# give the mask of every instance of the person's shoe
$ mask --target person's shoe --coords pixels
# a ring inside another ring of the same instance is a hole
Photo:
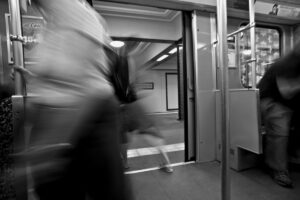
[[[125,170],[128,170],[130,168],[127,162],[122,164],[124,165],[123,166]]]
[[[293,187],[293,183],[289,175],[289,172],[286,170],[281,171],[273,170],[272,174],[271,175],[274,181],[279,185],[283,187],[291,188]]]
[[[161,167],[162,170],[168,173],[172,173],[174,171],[172,167],[173,166],[171,166],[168,164],[163,164]]]

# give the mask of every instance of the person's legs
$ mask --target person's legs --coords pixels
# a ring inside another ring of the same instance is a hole
[[[266,132],[264,144],[264,152],[265,162],[268,167],[272,170],[272,175],[275,181],[280,185],[288,187],[292,186],[292,182],[290,179],[288,172],[288,141],[290,125],[291,118],[292,112],[289,108],[281,104],[270,99],[261,99],[261,110],[265,128]]]
[[[122,200],[126,200],[131,199],[130,185],[128,185],[123,169],[120,153],[120,129],[118,108],[118,104],[114,98],[109,99],[99,99],[94,107],[94,108],[90,114],[91,118],[89,118],[83,122],[83,127],[80,128],[79,137],[76,142],[73,162],[74,172],[77,176],[79,180],[78,181],[83,186],[81,186],[86,192],[88,199],[99,199]]]
[[[128,160],[127,149],[128,151],[128,143],[122,143],[121,146],[121,156],[123,163],[123,165],[125,169],[129,169]]]
[[[75,123],[77,110],[63,107],[54,107],[39,105],[32,105],[32,107],[28,108],[27,113],[30,112],[27,116],[30,124],[32,123],[32,129],[30,135],[29,148],[23,153],[22,157],[29,163],[33,179],[34,188],[40,200],[56,199],[59,200],[68,199],[81,200],[85,198],[77,192],[79,191],[74,189],[66,178],[67,171],[68,171],[67,167],[70,160],[69,154],[71,150],[70,139],[72,130],[71,125]]]
[[[173,172],[173,167],[172,169],[171,163],[167,154],[167,153],[164,148],[165,142],[166,141],[162,138],[155,136],[151,134],[144,134],[144,137],[145,139],[150,145],[155,147],[159,152],[162,156],[163,160],[163,164],[162,168],[168,172]]]
[[[128,145],[128,134],[127,136],[128,130],[128,118],[126,110],[126,105],[121,105],[120,121],[121,121],[120,137],[121,143],[121,156],[123,163],[124,168],[127,169],[129,168],[127,155]]]
[[[150,145],[156,147],[159,152],[162,156],[163,160],[163,167],[161,167],[167,171],[165,172],[173,172],[169,158],[164,148],[165,142],[165,141],[162,135],[156,126],[154,120],[147,115],[145,109],[140,103],[140,102],[137,101],[127,106],[127,112],[130,119],[129,126],[129,131],[135,130],[139,130],[139,133],[144,136],[145,139]]]

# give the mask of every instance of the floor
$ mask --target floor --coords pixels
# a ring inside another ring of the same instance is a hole
[[[175,171],[171,174],[166,173],[161,170],[156,170],[133,174],[128,174],[131,181],[133,190],[136,200],[217,200],[221,200],[221,181],[220,164],[217,162],[209,162],[211,163],[191,164],[174,167]],[[258,168],[249,169],[242,172],[231,171],[231,200],[300,200],[300,172],[299,168],[291,171],[295,186],[293,189],[286,189],[275,184],[265,172]]]
[[[133,200],[221,200],[221,168],[219,162],[211,162],[207,163],[182,163],[174,166],[174,173],[167,173],[156,168],[152,168],[143,172],[139,172],[127,173],[127,177],[129,178],[135,199]],[[230,174],[231,184],[230,200],[300,200],[300,168],[298,166],[291,170],[291,175],[294,182],[294,189],[286,189],[275,184],[265,172],[258,168],[254,168],[239,172],[232,170]],[[37,200],[33,191],[30,191],[29,200]]]
[[[170,159],[171,163],[178,163],[184,161],[184,148],[185,150],[184,141],[184,121],[178,119],[178,115],[177,111],[172,113],[163,113],[151,115],[155,122],[157,126],[164,138],[166,143],[163,147],[168,154]],[[128,163],[129,167],[128,171],[140,170],[146,168],[158,167],[163,161],[156,148],[149,145],[144,138],[143,135],[139,135],[138,133],[129,133],[128,137],[130,142],[128,152]]]
[[[130,149],[127,152],[128,158],[134,158],[144,156],[159,154],[159,151],[154,147],[142,147],[144,148]],[[184,151],[185,147],[184,143],[183,142],[181,143],[165,145],[164,146],[165,151],[167,152]]]
[[[167,148],[169,152],[168,154],[172,163],[179,163],[174,165],[174,172],[171,174],[159,169],[160,157],[151,146],[150,148],[140,137],[136,135],[132,138],[129,153],[129,168],[126,173],[131,181],[133,192],[136,200],[221,200],[221,167],[219,162],[200,163],[184,164],[184,146],[182,143],[184,140],[184,130],[183,121],[178,121],[176,113],[168,115],[160,115],[154,116],[159,127],[166,140]],[[239,172],[231,170],[231,200],[300,200],[300,169],[299,165],[295,165],[291,171],[291,175],[296,186],[292,189],[288,189],[281,187],[274,183],[266,172],[259,168],[254,168]]]
[[[183,143],[184,141],[184,121],[182,120],[178,120],[178,113],[174,112],[172,113],[168,113],[152,114],[151,116],[155,122],[158,129],[159,129],[165,140],[166,144],[172,144]],[[144,140],[142,135],[137,134],[133,133],[129,133],[128,135],[129,141],[130,142],[129,149],[135,149],[140,148],[149,147],[149,144]]]
[[[160,129],[166,140],[166,149],[174,168],[174,173],[167,173],[159,168],[161,157],[154,148],[149,146],[139,135],[132,135],[129,151],[129,168],[125,173],[130,179],[135,200],[221,200],[221,167],[219,162],[197,163],[184,163],[184,135],[183,122],[176,119],[177,114],[159,115],[155,116]],[[266,173],[259,168],[254,168],[239,172],[231,170],[231,200],[300,200],[300,168],[298,164],[291,171],[291,175],[294,181],[295,187],[292,189],[283,188],[274,183]],[[30,190],[30,195],[29,199],[34,200],[34,192]]]
[[[157,154],[153,155],[139,157],[131,158],[128,160],[128,164],[129,168],[125,170],[127,171],[126,172],[130,171],[134,171],[139,170],[150,168],[160,167],[160,165],[164,163],[163,162],[161,155]],[[174,152],[169,152],[168,155],[171,162],[172,163],[180,163],[184,162],[184,151],[178,151]]]

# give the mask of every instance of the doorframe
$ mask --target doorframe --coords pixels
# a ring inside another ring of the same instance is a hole
[[[193,108],[195,107],[194,94],[194,64],[193,53],[194,55],[193,46],[192,21],[192,12],[186,10],[188,9],[181,8],[179,5],[181,4],[173,3],[175,4],[169,7],[164,7],[164,8],[176,10],[181,11],[182,17],[182,39],[177,41],[169,40],[147,39],[143,39],[132,37],[112,37],[113,39],[126,40],[134,40],[149,41],[167,43],[173,42],[178,45],[182,40],[183,51],[182,49],[183,55],[183,81],[182,79],[183,89],[182,93],[184,101],[183,103],[184,111],[184,142],[185,146],[184,155],[184,162],[192,161],[196,161],[196,134],[194,122],[195,121],[195,113]],[[125,3],[135,5],[142,5],[134,1],[129,0],[121,1],[117,1],[103,0],[106,2]],[[160,3],[155,5],[151,0],[151,2],[145,1],[143,6],[155,7],[156,8],[161,8]],[[179,70],[177,68],[177,74],[179,74]],[[175,5],[178,6],[174,9],[174,5]],[[187,105],[191,103],[193,105]],[[180,85],[177,86],[180,87]]]

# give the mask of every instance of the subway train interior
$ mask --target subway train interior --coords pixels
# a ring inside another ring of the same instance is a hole
[[[161,166],[162,162],[160,155],[156,148],[149,145],[138,131],[128,132],[127,158],[129,163],[124,170],[125,176],[129,178],[135,200],[192,200],[196,199],[211,200],[254,200],[277,200],[281,199],[300,200],[300,135],[295,134],[290,137],[289,169],[293,184],[293,188],[282,187],[274,182],[263,165],[265,128],[262,124],[258,84],[264,74],[276,60],[290,52],[300,39],[300,0],[294,0],[138,0],[92,0],[93,8],[104,18],[111,41],[121,45],[115,49],[122,49],[122,44],[130,48],[130,63],[142,74],[138,79],[135,86],[142,97],[141,102],[145,107],[148,115],[152,117],[165,140],[164,148],[168,155],[174,171],[167,174]],[[17,71],[13,80],[11,74],[14,65],[30,70],[38,66],[35,51],[40,39],[40,35],[47,22],[38,10],[26,0],[0,0],[0,84],[10,85],[16,89],[12,97],[12,128],[8,130],[1,128],[0,139],[0,153],[1,183],[0,199],[37,200],[28,163],[22,163],[25,175],[21,177],[21,186],[14,186],[18,171],[14,169],[14,163],[10,155],[17,151],[16,147],[26,150],[31,129],[25,125],[19,130],[17,125],[21,117],[26,115],[26,101],[31,95],[31,89]],[[5,125],[3,112],[1,114],[1,126]],[[16,137],[21,138],[21,144],[16,145]]]

